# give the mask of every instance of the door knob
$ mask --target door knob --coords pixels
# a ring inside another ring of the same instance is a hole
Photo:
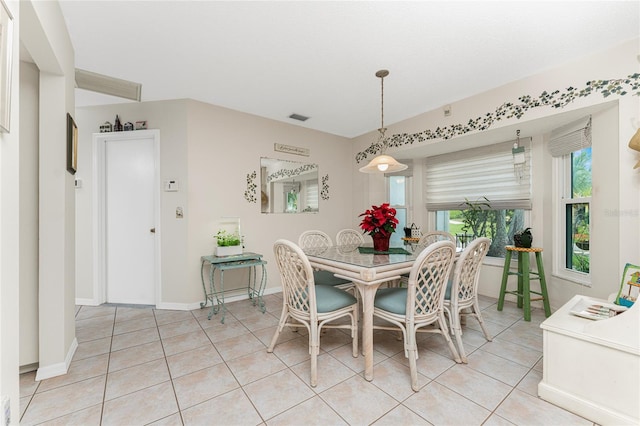
[[[156,232],[156,228],[154,227],[155,228],[151,228],[150,231],[151,233],[155,233]]]

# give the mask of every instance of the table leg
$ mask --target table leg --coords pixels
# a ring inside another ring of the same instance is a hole
[[[207,306],[209,301],[209,296],[207,292],[205,283],[204,274],[204,269],[205,263],[204,259],[201,263],[201,278],[204,294],[205,301],[200,303],[200,305],[201,309]]]
[[[356,282],[356,284],[360,293],[363,306],[363,312],[362,343],[365,362],[365,371],[364,376],[367,381],[373,380],[373,319],[374,301],[376,292],[381,283],[364,285]]]

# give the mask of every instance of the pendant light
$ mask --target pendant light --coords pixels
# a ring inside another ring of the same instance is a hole
[[[379,135],[375,145],[380,147],[380,154],[371,160],[369,164],[359,169],[360,172],[367,173],[389,173],[401,171],[407,169],[407,165],[400,163],[391,156],[384,154],[388,146],[388,140],[385,135],[386,129],[384,126],[384,77],[389,75],[389,70],[378,70],[375,75],[381,79],[381,127],[378,129]]]

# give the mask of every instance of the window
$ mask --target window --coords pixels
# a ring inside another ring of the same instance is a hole
[[[400,223],[397,224],[396,231],[392,235],[390,241],[390,246],[401,247],[405,243],[401,239],[404,235],[403,228],[406,227],[409,220],[408,216],[410,177],[398,175],[388,175],[386,177],[389,202],[392,207],[396,209],[396,217]]]
[[[505,245],[513,245],[513,234],[525,228],[528,221],[528,212],[531,208],[531,178],[530,137],[519,140],[525,148],[526,167],[521,175],[515,173],[512,149],[514,141],[500,143],[488,146],[427,158],[425,172],[425,198],[428,210],[435,215],[435,229],[447,231],[455,235],[458,244],[461,248],[474,237],[485,236],[493,241],[487,256],[500,258],[505,256]]]
[[[556,255],[554,259],[554,273],[562,278],[588,285],[590,281],[590,255],[589,251],[590,233],[590,213],[592,189],[592,168],[591,123],[590,116],[552,131],[549,150],[554,158],[554,177],[556,188],[556,222],[555,226],[557,238],[554,242]]]

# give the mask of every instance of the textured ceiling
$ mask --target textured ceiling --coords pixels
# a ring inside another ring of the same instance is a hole
[[[62,1],[61,5],[75,51],[76,67],[142,84],[142,101],[189,98],[346,137],[354,137],[380,127],[380,81],[374,73],[383,67],[391,72],[385,80],[385,125],[394,123],[607,48],[640,35],[640,1],[496,1],[331,2],[317,1],[250,2],[244,1]],[[126,102],[122,100],[77,89],[76,106]],[[304,123],[287,118],[292,112],[311,117]]]

